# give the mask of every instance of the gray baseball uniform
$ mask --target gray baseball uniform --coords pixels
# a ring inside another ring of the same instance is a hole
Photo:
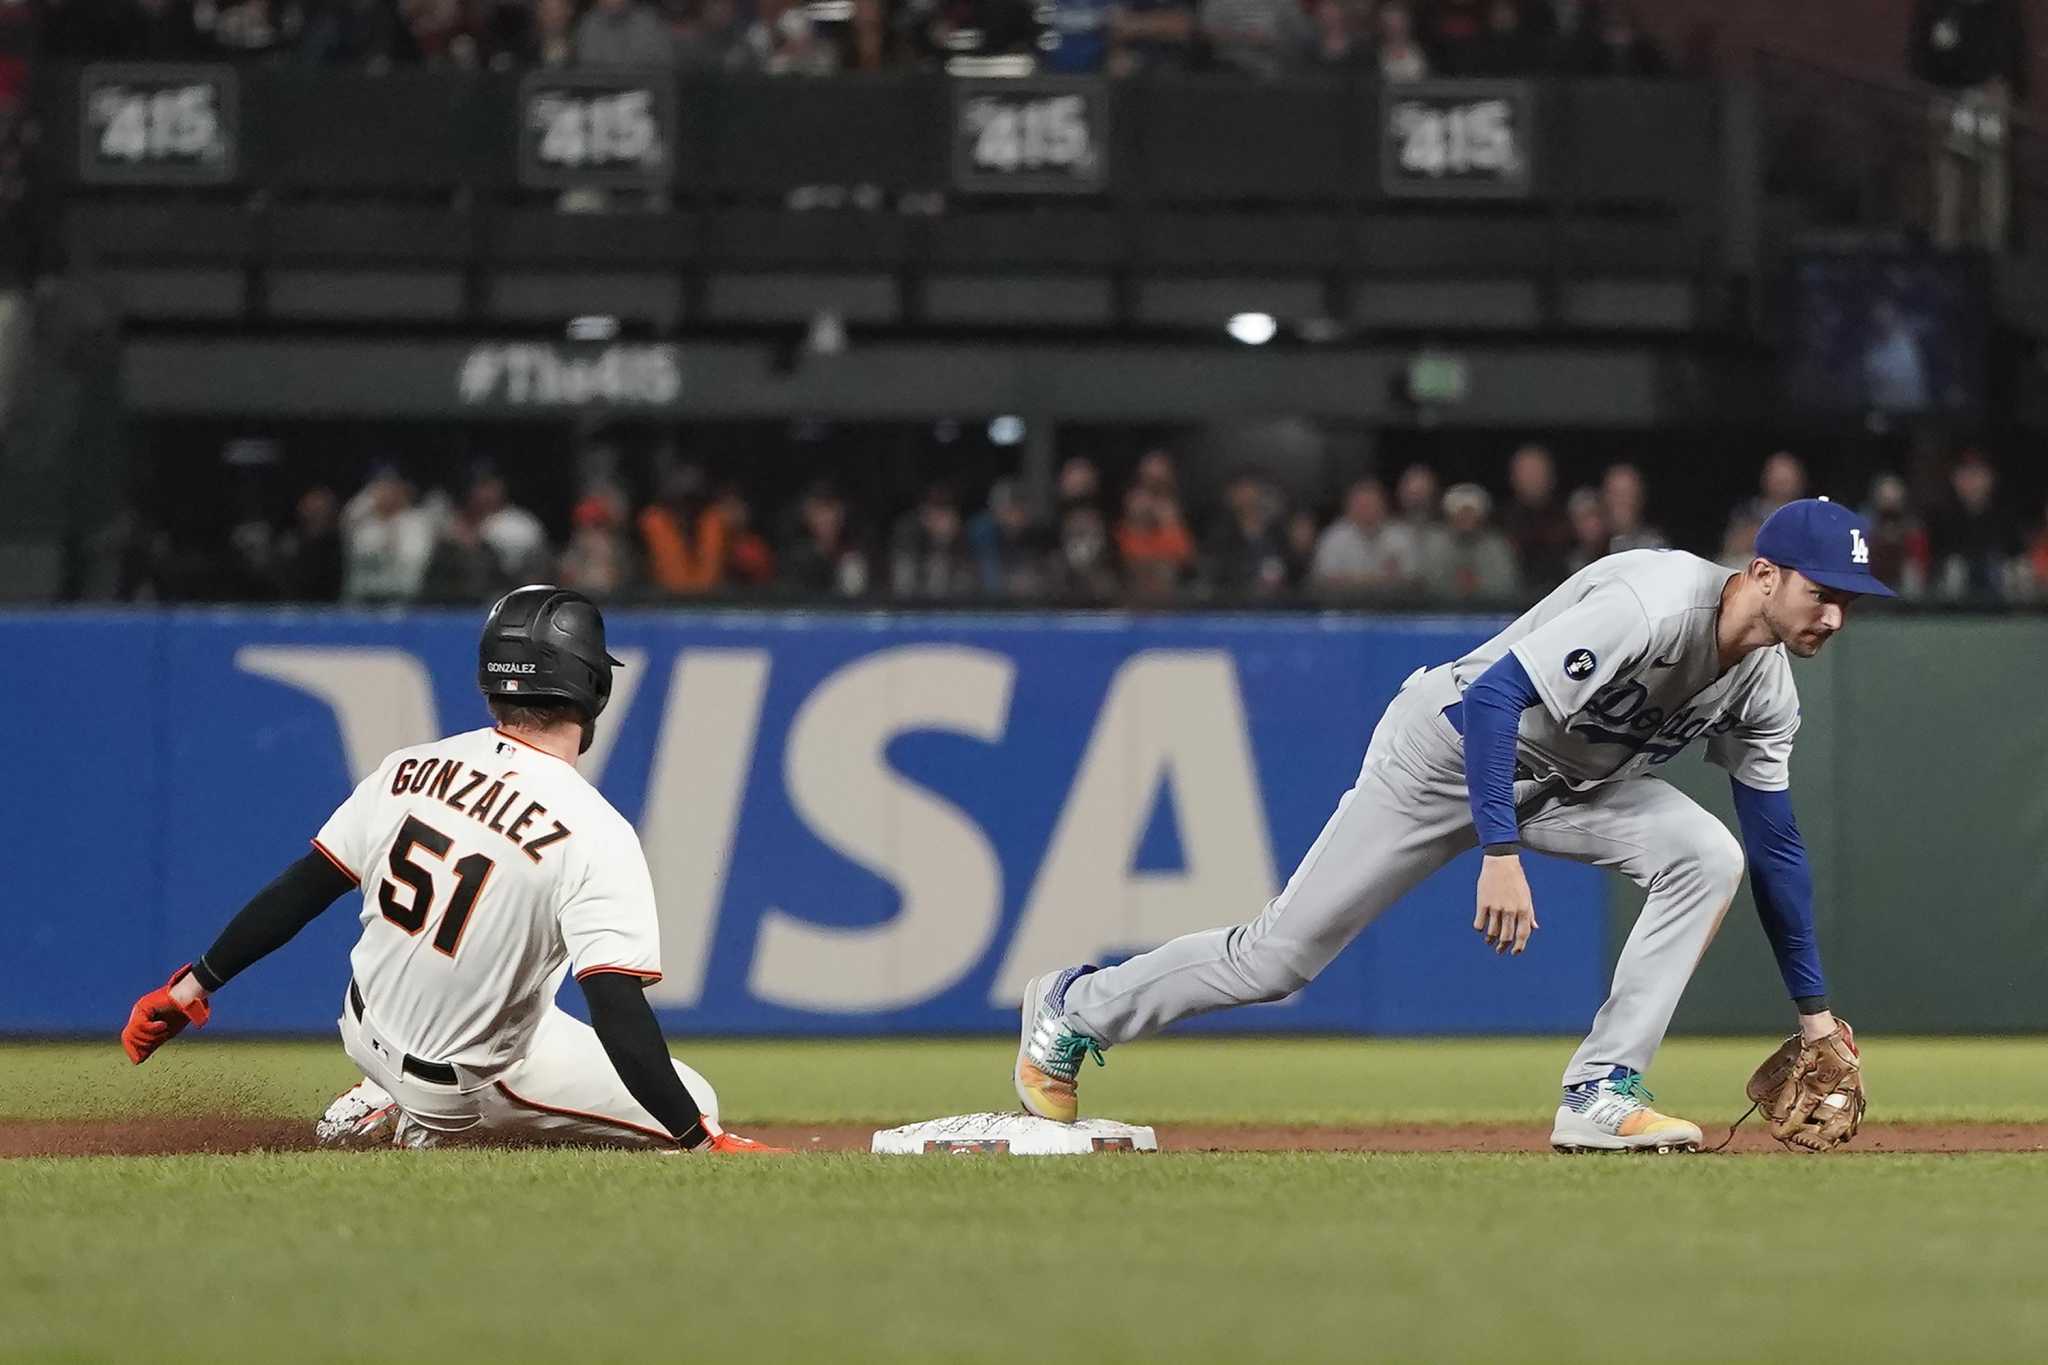
[[[1398,897],[1475,842],[1467,794],[1462,735],[1462,691],[1511,649],[1541,698],[1519,721],[1515,794],[1522,843],[1530,849],[1617,870],[1648,891],[1648,900],[1617,964],[1610,996],[1562,1077],[1566,1086],[1603,1077],[1615,1064],[1646,1072],[1696,964],[1718,928],[1744,873],[1742,846],[1719,821],[1649,771],[1706,734],[1708,757],[1754,788],[1783,789],[1800,712],[1784,647],[1756,650],[1722,673],[1715,633],[1722,589],[1731,571],[1682,551],[1640,550],[1605,557],[1577,573],[1485,645],[1453,663],[1411,674],[1372,734],[1359,776],[1277,897],[1247,923],[1187,936],[1074,981],[1065,995],[1068,1023],[1106,1045],[1142,1037],[1180,1019],[1234,1005],[1280,999],[1301,988]]]

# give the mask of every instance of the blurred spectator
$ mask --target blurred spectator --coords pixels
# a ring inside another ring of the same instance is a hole
[[[302,61],[318,64],[380,69],[392,65],[401,55],[411,56],[414,41],[396,0],[321,0],[303,7],[304,23],[298,42],[298,55]]]
[[[1593,33],[1593,41],[1582,48],[1585,58],[1578,68],[1583,75],[1616,77],[1652,77],[1666,74],[1670,65],[1655,42],[1637,26],[1628,0],[1604,0],[1601,17]]]
[[[1191,0],[1122,0],[1112,9],[1110,74],[1122,77],[1186,66],[1196,27]]]
[[[1208,41],[1213,58],[1220,66],[1261,79],[1274,79],[1296,66],[1311,37],[1301,6],[1296,0],[1200,0],[1198,15],[1200,29]]]
[[[1050,584],[1057,597],[1074,602],[1104,602],[1117,596],[1119,585],[1117,567],[1106,520],[1095,501],[1082,499],[1065,505],[1060,515],[1057,548],[1050,565]]]
[[[1141,478],[1126,493],[1123,518],[1116,530],[1116,545],[1132,595],[1142,598],[1170,597],[1187,577],[1195,561],[1194,542],[1183,520],[1176,495],[1156,482],[1149,484]]]
[[[1115,0],[1045,0],[1038,11],[1045,28],[1039,60],[1041,72],[1066,75],[1092,75],[1101,73],[1107,66]]]
[[[1320,535],[1320,525],[1314,512],[1304,507],[1297,507],[1285,517],[1282,535],[1286,559],[1286,577],[1289,588],[1302,589],[1307,585]]]
[[[511,502],[505,481],[494,472],[483,472],[474,481],[467,497],[467,509],[485,546],[496,558],[500,574],[514,584],[545,581],[550,575],[548,538],[540,521],[530,511]]]
[[[674,66],[677,57],[667,25],[646,5],[636,0],[595,0],[574,27],[575,64],[583,67],[637,69]]]
[[[1071,456],[1063,462],[1056,479],[1055,493],[1059,511],[1063,514],[1075,506],[1083,504],[1093,505],[1101,511],[1101,493],[1099,472],[1095,464],[1085,456]]]
[[[477,41],[468,26],[470,17],[462,0],[400,0],[400,9],[415,58],[424,63],[446,63],[464,67],[475,67],[478,63]]]
[[[533,20],[520,49],[520,65],[556,69],[573,65],[576,60],[576,26],[573,0],[534,0]]]
[[[2027,569],[2031,581],[2029,585],[2033,600],[2039,602],[2048,601],[2048,505],[2044,505],[2043,515],[2037,524],[2033,538],[2027,552]]]
[[[744,47],[746,29],[741,21],[736,0],[703,0],[672,26],[678,68],[686,72],[715,72],[746,64],[748,55]]]
[[[2013,106],[2025,102],[2029,52],[2019,0],[1919,0],[1913,16],[1909,44],[1912,73],[1939,90],[1928,110],[1930,166],[1934,194],[1933,231],[1938,244],[1949,248],[1969,242],[1997,252],[2005,246],[2009,214],[2008,133]]]
[[[1518,584],[1513,551],[1506,537],[1488,524],[1492,499],[1483,487],[1473,483],[1458,483],[1445,491],[1442,502],[1447,527],[1423,562],[1423,589],[1434,599],[1504,601],[1514,597]]]
[[[1389,81],[1421,80],[1432,74],[1432,65],[1415,34],[1412,14],[1407,5],[1399,0],[1384,0],[1375,16],[1374,62],[1382,78]]]
[[[947,598],[972,592],[975,580],[956,496],[951,485],[942,481],[927,488],[918,505],[898,519],[890,539],[890,585],[895,596],[909,598]]]
[[[2014,560],[2020,551],[2020,536],[2009,511],[1997,498],[1997,472],[1980,451],[1966,449],[1958,458],[1949,476],[1952,496],[1931,521],[1929,538],[1935,567],[1934,580],[1941,595],[1949,599],[1996,600],[2006,597]]]
[[[1568,575],[1567,561],[1574,540],[1570,518],[1555,500],[1555,461],[1546,447],[1533,444],[1520,447],[1510,459],[1509,476],[1511,499],[1502,516],[1502,528],[1514,550],[1524,579],[1533,588],[1547,592]]]
[[[1210,536],[1207,554],[1211,584],[1224,595],[1233,597],[1277,595],[1287,587],[1289,581],[1288,554],[1279,495],[1272,486],[1254,475],[1242,475],[1232,480],[1225,491],[1225,507]]]
[[[1896,474],[1883,473],[1873,480],[1866,515],[1871,527],[1871,572],[1906,598],[1918,598],[1926,592],[1932,555],[1926,530],[1911,508],[1907,483]]]
[[[867,558],[850,528],[848,508],[834,486],[821,480],[807,488],[798,506],[795,527],[780,558],[780,582],[812,594],[857,597],[866,594],[869,576]]]
[[[1759,494],[1738,504],[1732,509],[1724,531],[1719,561],[1732,567],[1744,567],[1752,560],[1755,534],[1765,519],[1786,503],[1805,496],[1808,482],[1804,462],[1792,452],[1780,450],[1767,457],[1759,473]]]
[[[296,503],[294,524],[277,538],[274,561],[275,588],[280,599],[295,602],[333,602],[341,599],[343,576],[343,545],[338,523],[339,501],[331,489],[318,485],[303,492]]]
[[[640,513],[639,526],[650,585],[668,594],[696,594],[711,590],[723,583],[726,547],[723,522],[707,501],[703,470],[695,465],[679,465],[664,478],[658,498]]]
[[[1750,518],[1760,523],[1785,504],[1807,496],[1808,476],[1804,462],[1793,452],[1780,450],[1767,457],[1759,476],[1759,494],[1745,509]]]
[[[1589,487],[1582,487],[1572,493],[1566,503],[1566,513],[1573,532],[1573,543],[1566,560],[1567,578],[1610,552],[1611,533],[1601,492]]]
[[[1483,77],[1517,77],[1537,74],[1545,68],[1548,44],[1529,28],[1521,0],[1490,0],[1485,9],[1486,21],[1484,33],[1473,53],[1470,74]]]
[[[991,487],[986,509],[968,523],[967,540],[974,561],[980,592],[991,597],[1030,598],[1046,588],[1047,533],[1028,504],[1020,484],[1014,479],[1001,479]]]
[[[1525,27],[1546,46],[1545,67],[1562,72],[1579,72],[1585,63],[1584,49],[1595,41],[1601,25],[1601,8],[1598,0],[1533,0],[1523,14]]]
[[[1433,11],[1426,8],[1422,12],[1427,25],[1423,38],[1432,56],[1436,74],[1447,76],[1476,75],[1487,34],[1486,0],[1438,0]]]
[[[598,484],[586,491],[573,510],[571,535],[559,559],[559,582],[601,601],[626,593],[636,580],[636,555],[626,531],[627,508],[624,497],[609,484]]]
[[[1446,533],[1440,518],[1441,492],[1439,480],[1433,469],[1421,463],[1414,463],[1405,468],[1396,483],[1395,489],[1401,522],[1409,528],[1414,539],[1418,574],[1434,558],[1445,552],[1440,542]]]
[[[711,508],[720,525],[725,547],[724,581],[729,585],[752,587],[766,586],[774,581],[776,570],[774,553],[765,539],[754,529],[752,509],[737,485],[728,482],[720,486]]]
[[[1661,530],[1646,521],[1646,491],[1640,471],[1630,463],[1618,463],[1609,467],[1604,476],[1601,489],[1603,508],[1610,531],[1609,553],[1643,548],[1663,548],[1669,543]]]
[[[1733,571],[1745,570],[1755,557],[1755,540],[1763,521],[1755,515],[1752,504],[1746,503],[1738,506],[1727,521],[1716,562]]]
[[[796,0],[756,0],[754,21],[743,29],[740,42],[744,67],[774,75],[829,75],[838,67],[838,51],[815,32],[805,7]]]
[[[1351,6],[1344,0],[1316,0],[1309,8],[1315,29],[1308,61],[1315,70],[1327,73],[1349,73],[1371,71],[1375,65],[1373,50],[1366,37],[1357,31]]]
[[[1342,516],[1325,529],[1318,540],[1310,573],[1310,587],[1320,592],[1342,595],[1397,593],[1412,587],[1420,575],[1420,551],[1416,534],[1410,525],[1389,519],[1385,490],[1376,479],[1363,479],[1353,484],[1347,493]]]
[[[278,23],[271,0],[242,0],[238,3],[219,6],[211,30],[212,41],[222,54],[232,58],[256,58],[285,50],[296,38],[298,33]],[[290,16],[296,19],[298,11],[294,9]]]
[[[444,522],[423,576],[419,595],[422,600],[439,603],[474,603],[487,601],[514,585],[503,573],[498,558],[486,541],[472,504],[457,508]]]
[[[1867,406],[1881,413],[1917,413],[1931,407],[1933,395],[1923,342],[1913,320],[1891,299],[1880,297],[1871,302],[1869,340],[1860,359]]]
[[[344,569],[343,599],[353,603],[386,603],[415,599],[435,543],[435,519],[430,512],[414,505],[414,490],[395,470],[386,468],[376,472],[343,513]]]

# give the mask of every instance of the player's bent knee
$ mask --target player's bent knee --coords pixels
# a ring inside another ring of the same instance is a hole
[[[1243,956],[1239,963],[1241,973],[1252,990],[1242,1003],[1271,1003],[1285,998],[1304,988],[1313,978],[1314,973],[1267,944]]]
[[[1745,856],[1742,846],[1736,838],[1717,822],[1712,825],[1712,832],[1702,839],[1694,851],[1701,875],[1723,900],[1733,897],[1740,885],[1745,871]]]

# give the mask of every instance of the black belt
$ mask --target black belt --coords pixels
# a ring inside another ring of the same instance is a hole
[[[404,1054],[401,1060],[401,1071],[429,1082],[453,1086],[459,1084],[459,1078],[453,1067],[446,1064],[423,1060],[411,1054]],[[351,979],[348,990],[348,999],[354,1016],[360,1022],[364,1013],[364,1003],[356,983]]]

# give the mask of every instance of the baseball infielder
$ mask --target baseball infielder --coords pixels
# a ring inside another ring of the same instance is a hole
[[[391,753],[323,825],[309,853],[251,900],[202,955],[135,1003],[121,1041],[137,1065],[189,1024],[205,1025],[213,992],[288,940],[350,888],[362,888],[361,930],[338,1022],[344,1048],[366,1079],[333,1103],[316,1130],[324,1143],[430,1146],[449,1138],[514,1136],[554,1142],[744,1153],[778,1151],[721,1129],[715,1092],[699,1073],[670,1057],[643,988],[661,977],[653,885],[633,828],[575,769],[611,694],[612,668],[599,609],[579,593],[542,585],[516,589],[492,607],[480,642],[478,679],[497,725]],[[583,1025],[552,1003],[566,971],[573,969],[593,1021]]]
[[[1611,994],[1566,1070],[1550,1142],[1559,1150],[1696,1150],[1700,1128],[1652,1109],[1642,1082],[1688,981],[1738,889],[1747,859],[1760,916],[1799,1016],[1799,1032],[1751,1080],[1780,1140],[1824,1148],[1852,1136],[1863,1108],[1852,1035],[1831,1014],[1813,930],[1811,878],[1789,798],[1788,762],[1800,715],[1788,656],[1813,657],[1844,624],[1844,611],[1858,595],[1894,595],[1869,572],[1868,526],[1850,509],[1821,498],[1785,505],[1761,527],[1749,566],[1735,573],[1686,552],[1643,550],[1611,555],[1582,569],[1497,636],[1461,659],[1411,675],[1374,730],[1359,776],[1279,895],[1247,923],[1187,936],[1109,968],[1075,967],[1042,975],[1026,989],[1013,1083],[1027,1111],[1072,1122],[1081,1059],[1194,1015],[1295,993],[1400,895],[1475,843],[1484,848],[1473,926],[1497,952],[1520,954],[1539,925],[1519,856],[1525,848],[1617,870],[1649,892],[1616,967]],[[1653,772],[1704,736],[1708,758],[1730,771],[1742,840]]]

